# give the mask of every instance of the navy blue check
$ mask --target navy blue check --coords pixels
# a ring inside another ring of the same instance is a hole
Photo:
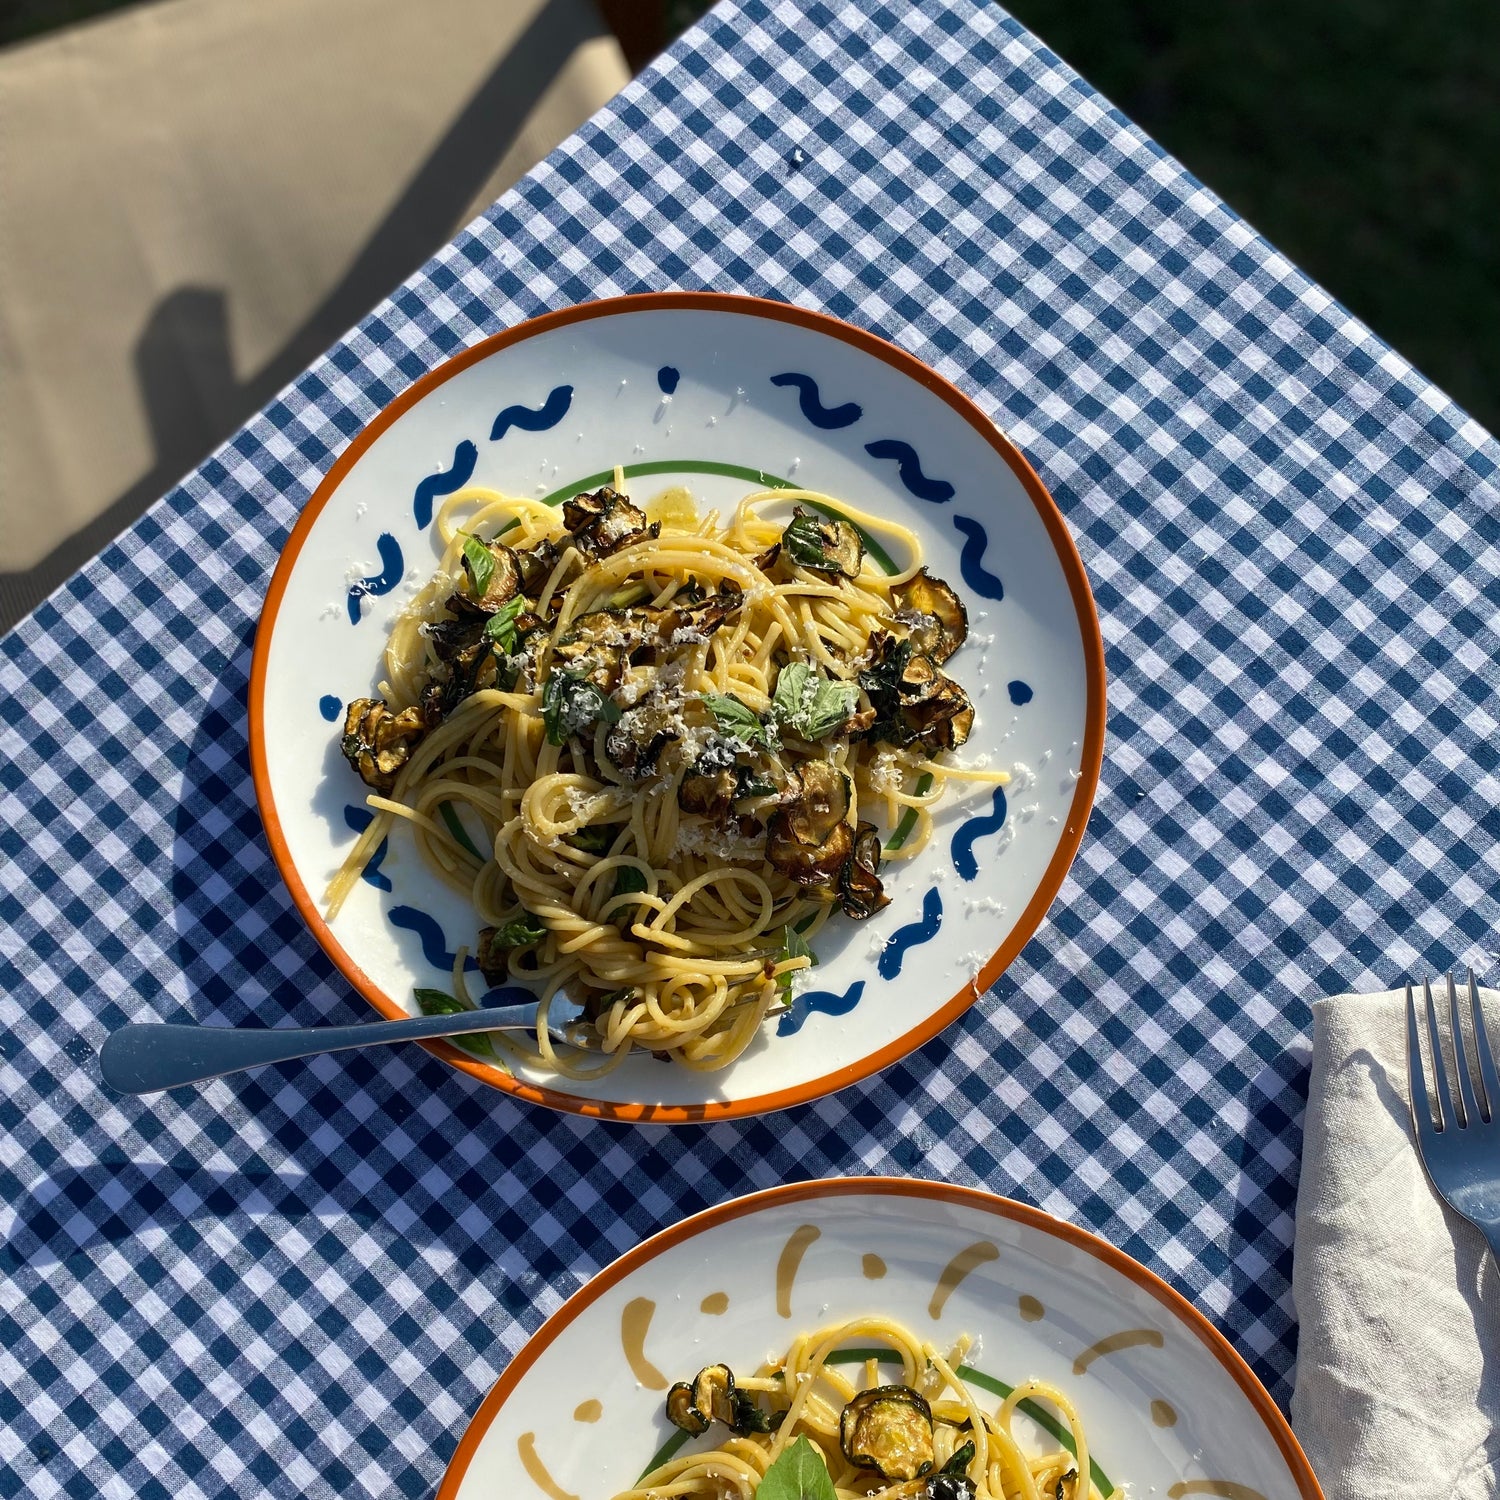
[[[1155,1269],[1208,1312],[1283,1401],[1296,1355],[1290,1272],[1310,1000],[1467,963],[1492,973],[1500,812],[1497,444],[998,8],[968,0],[728,0],[0,644],[0,1494],[77,1497],[430,1495],[470,1410],[532,1329],[591,1273],[644,1235],[710,1203],[787,1179],[874,1171],[983,1184],[1093,1228]],[[892,339],[960,385],[1022,445],[1066,513],[1095,587],[1107,645],[1110,713],[1103,782],[1082,853],[1046,924],[985,1001],[917,1055],[840,1095],[760,1121],[677,1130],[592,1124],[513,1103],[418,1053],[322,1060],[138,1102],[105,1096],[91,1054],[111,1027],[156,1017],[311,1024],[366,1014],[303,929],[271,863],[252,798],[245,721],[251,635],[276,558],[300,507],[352,435],[415,377],[486,334],[578,300],[670,286],[745,291],[825,310]]]

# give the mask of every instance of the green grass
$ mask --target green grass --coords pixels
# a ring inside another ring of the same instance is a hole
[[[26,40],[105,13],[123,8],[137,0],[0,0],[0,46]]]
[[[1500,120],[1500,7],[1491,0],[1263,0],[1184,4],[1179,0],[1013,0],[1012,12],[1301,267],[1489,427],[1500,423]]]

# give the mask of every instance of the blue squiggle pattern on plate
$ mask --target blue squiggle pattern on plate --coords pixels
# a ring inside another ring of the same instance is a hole
[[[664,365],[658,369],[656,378],[659,388],[664,395],[672,395],[676,390],[680,380],[680,373],[675,367]]]
[[[781,1016],[777,1025],[777,1036],[792,1035],[799,1031],[810,1014],[816,1012],[834,1016],[842,1016],[852,1012],[862,997],[865,981],[857,980],[841,995],[826,991],[810,991],[794,995],[790,1010]]]
[[[1001,579],[984,567],[982,562],[989,540],[986,530],[979,522],[960,514],[952,516],[954,527],[966,537],[960,558],[960,572],[966,586],[975,593],[997,602],[1003,600],[1004,592]]]
[[[926,943],[935,937],[940,927],[943,909],[941,897],[937,888],[933,887],[924,895],[922,916],[920,920],[897,929],[888,940],[879,957],[877,968],[881,979],[890,980],[899,975],[906,953],[910,948]]]
[[[346,603],[351,624],[358,624],[361,617],[363,597],[367,595],[382,596],[395,588],[403,576],[404,560],[400,545],[390,533],[381,533],[376,543],[382,567],[380,574],[361,579],[349,586]]]
[[[413,498],[413,511],[417,526],[424,531],[431,523],[435,499],[453,494],[467,484],[472,476],[477,462],[478,450],[472,441],[464,439],[455,447],[452,466],[447,470],[426,476],[417,484]]]
[[[382,839],[361,873],[361,878],[376,889],[382,891],[391,891],[394,887],[389,877],[380,872],[380,867],[388,851],[388,839]],[[363,833],[373,820],[373,815],[368,808],[345,804],[344,813],[345,824],[356,834]]]
[[[567,413],[571,405],[573,386],[561,385],[552,390],[540,408],[532,409],[518,404],[507,406],[496,417],[490,433],[490,441],[501,440],[512,427],[529,432],[538,432],[552,429]]]
[[[965,822],[955,833],[951,847],[951,856],[954,867],[963,880],[972,882],[978,875],[978,864],[974,852],[974,844],[979,838],[998,832],[1004,824],[1007,814],[1007,801],[1003,787],[997,786],[993,790],[991,814],[979,815]]]
[[[770,377],[770,383],[778,387],[793,386],[799,391],[799,407],[804,418],[815,428],[826,430],[840,429],[856,422],[862,415],[862,407],[851,401],[835,407],[824,407],[817,382],[810,376],[795,372],[786,372]]]
[[[1016,706],[1024,706],[1032,700],[1034,693],[1029,684],[1020,679],[1010,680],[1007,686],[1008,695],[1011,703]]]
[[[342,705],[341,701],[335,694],[326,694],[319,698],[319,710],[322,717],[329,722],[336,722]]]
[[[447,950],[445,935],[436,919],[414,907],[399,905],[391,908],[388,914],[391,925],[414,932],[421,942],[424,959],[429,965],[446,973],[451,973],[456,957],[454,952]],[[465,970],[477,971],[478,965],[470,955],[465,962]]]
[[[908,443],[894,439],[880,439],[865,445],[865,451],[877,459],[891,459],[897,462],[899,477],[904,487],[918,498],[934,503],[948,503],[956,492],[953,485],[946,481],[931,478],[924,473],[917,453]]]

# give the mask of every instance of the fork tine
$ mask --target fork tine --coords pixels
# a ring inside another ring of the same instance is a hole
[[[1440,1108],[1440,1129],[1448,1129],[1462,1124],[1455,1111],[1436,1021],[1436,1013],[1430,983],[1424,979],[1423,986],[1428,1039]]]
[[[1427,1088],[1425,1068],[1419,1043],[1416,1010],[1412,987],[1409,983],[1406,987],[1406,1003],[1408,1046],[1407,1050],[1409,1095],[1413,1121],[1419,1141],[1433,1132],[1433,1120]]]
[[[1485,1097],[1483,1102],[1486,1119],[1494,1120],[1497,1107],[1500,1107],[1500,1082],[1491,1052],[1484,1015],[1481,1009],[1474,971],[1470,968],[1468,972],[1469,995],[1473,1033],[1479,1062],[1480,1080]]]
[[[1456,985],[1452,971],[1446,977],[1458,1093],[1462,1112],[1461,1125],[1465,1126],[1477,1124],[1480,1118],[1472,1084],[1472,1048],[1466,1044],[1461,1023]]]

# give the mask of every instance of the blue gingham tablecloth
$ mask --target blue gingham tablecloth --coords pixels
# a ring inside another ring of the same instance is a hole
[[[1296,1352],[1289,1284],[1310,999],[1495,958],[1500,567],[1495,442],[998,8],[965,0],[727,1],[0,645],[0,1275],[0,1494],[79,1497],[428,1495],[487,1386],[542,1318],[615,1254],[687,1213],[750,1189],[825,1173],[931,1174],[1016,1196],[1104,1234],[1203,1307],[1284,1402]],[[751,292],[825,310],[891,338],[959,384],[1028,452],[1071,524],[1095,588],[1108,652],[1110,714],[1103,780],[1080,859],[1042,929],[984,1002],[908,1061],[822,1102],[759,1121],[680,1129],[611,1127],[515,1104],[414,1051],[329,1058],[136,1102],[105,1096],[91,1054],[111,1027],[152,1018],[311,1024],[368,1015],[304,931],[270,860],[253,800],[245,735],[249,647],[268,577],[298,510],[348,439],[411,380],[482,335],[579,299],[676,286]]]

